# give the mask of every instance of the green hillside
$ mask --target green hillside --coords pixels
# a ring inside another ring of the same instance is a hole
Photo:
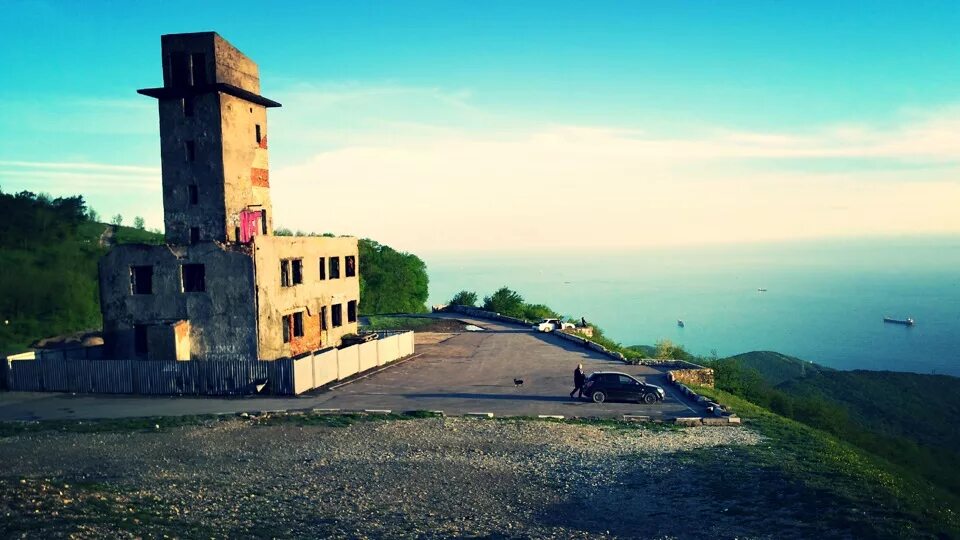
[[[752,369],[758,372],[768,384],[777,385],[790,380],[826,371],[831,369],[813,363],[772,351],[754,351],[730,357],[742,367]]]
[[[960,470],[955,465],[960,459],[960,432],[950,420],[960,414],[960,377],[879,371],[839,371],[772,352],[754,352],[708,363],[716,370],[717,386],[751,402],[831,434],[889,462],[907,476],[922,478],[950,494],[949,506],[960,511]]]
[[[125,227],[115,227],[91,220],[83,196],[56,198],[24,191],[16,194],[0,193],[0,213],[6,217],[0,224],[0,260],[4,261],[0,281],[0,354],[19,352],[36,339],[82,330],[99,329],[101,325],[97,276],[97,261],[107,250],[101,244],[101,236],[109,229],[114,230],[113,243],[138,242],[158,243],[163,237],[147,231]]]

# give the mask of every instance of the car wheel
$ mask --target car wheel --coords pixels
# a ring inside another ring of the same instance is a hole
[[[656,402],[658,397],[654,394],[652,393],[648,393],[643,396],[643,399],[644,403],[648,404],[652,404]]]
[[[605,393],[601,391],[597,391],[592,394],[592,398],[593,402],[598,403],[602,403],[605,401],[606,397]]]

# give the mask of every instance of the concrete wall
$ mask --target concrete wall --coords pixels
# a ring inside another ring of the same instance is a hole
[[[362,372],[381,365],[380,358],[386,358],[379,355],[378,345],[381,340],[377,340],[371,342],[363,343],[356,346],[359,356],[359,370]]]
[[[322,386],[334,381],[338,380],[338,353],[337,349],[331,349],[324,352],[316,354],[312,356],[313,366],[313,381],[314,387]]]
[[[338,350],[338,380],[342,380],[360,372],[359,359],[359,347],[355,345]]]
[[[359,262],[357,239],[349,237],[332,238],[320,237],[273,237],[254,238],[257,289],[258,293],[259,357],[266,360],[291,356],[340,344],[342,335],[357,332],[357,322],[348,322],[347,307],[349,300],[359,301],[359,268],[354,277],[345,277],[345,256],[352,256]],[[301,259],[303,267],[303,283],[285,287],[281,285],[280,262],[285,259]],[[304,337],[283,343],[283,316],[298,311],[303,313]],[[329,261],[331,257],[340,257],[341,274],[339,279],[329,279]],[[342,307],[342,325],[334,328],[331,311],[336,303]],[[327,279],[320,280],[319,260],[324,257]],[[326,306],[326,330],[321,330],[320,315]]]
[[[267,235],[273,235],[273,210],[270,196],[267,133],[267,116],[265,107],[227,94],[220,94],[221,101],[223,181],[224,185],[225,237],[232,241],[240,241],[236,236],[236,229],[240,224],[240,213],[245,210],[265,210],[267,222]],[[261,139],[259,144],[256,139],[256,125],[261,127]]]
[[[212,242],[186,247],[136,245],[132,244],[117,246],[100,260],[100,284],[101,306],[104,322],[104,344],[107,358],[134,358],[134,324],[168,324],[180,321],[189,321],[190,359],[216,361],[257,359],[256,318],[254,298],[253,258],[240,251],[226,250]],[[182,292],[181,265],[186,263],[203,263],[205,271],[205,292]],[[131,269],[133,265],[153,265],[152,294],[131,294]],[[171,360],[179,355],[170,354]]]

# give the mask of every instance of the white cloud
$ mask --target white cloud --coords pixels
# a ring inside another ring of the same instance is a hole
[[[960,214],[954,211],[960,199],[960,109],[953,108],[908,118],[893,126],[829,126],[807,132],[761,133],[709,127],[683,137],[659,137],[647,130],[568,125],[523,129],[459,130],[448,127],[419,131],[408,137],[388,129],[346,133],[340,146],[330,129],[318,129],[333,147],[300,162],[279,164],[271,176],[277,222],[294,228],[360,234],[413,250],[470,248],[607,247],[752,241],[836,236],[960,232]],[[822,172],[811,166],[823,160],[841,160],[841,164]]]

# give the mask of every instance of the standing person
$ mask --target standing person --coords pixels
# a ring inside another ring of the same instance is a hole
[[[583,396],[583,387],[585,379],[585,376],[582,368],[582,364],[578,364],[578,365],[574,372],[574,381],[575,389],[570,393],[570,397],[574,399],[574,393],[579,392],[578,398]]]

